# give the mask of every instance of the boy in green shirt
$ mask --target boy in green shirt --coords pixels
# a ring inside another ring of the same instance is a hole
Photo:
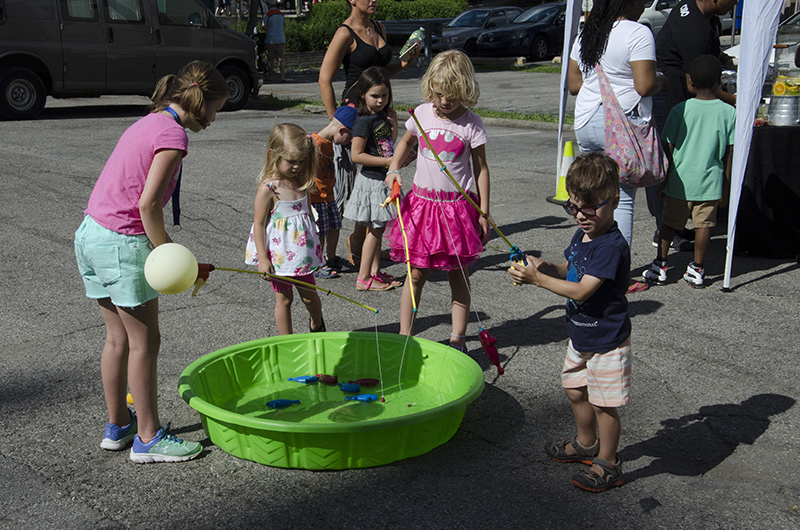
[[[730,175],[735,124],[735,108],[716,98],[716,91],[720,88],[722,68],[719,59],[711,55],[703,55],[693,60],[688,69],[687,82],[696,96],[673,107],[667,118],[662,135],[662,141],[671,160],[670,170],[663,186],[664,205],[657,257],[649,270],[645,271],[644,278],[648,283],[665,284],[667,279],[667,255],[675,231],[683,228],[690,216],[696,233],[693,263],[688,264],[684,278],[691,287],[702,288],[704,284],[704,261],[710,239],[710,229],[716,225],[717,206],[722,198],[723,177],[730,182]]]

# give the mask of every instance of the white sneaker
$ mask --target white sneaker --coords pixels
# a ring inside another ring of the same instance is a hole
[[[694,288],[703,288],[704,284],[704,269],[696,267],[694,263],[690,263],[687,267],[686,272],[683,277],[684,280],[689,283],[690,286]]]
[[[661,285],[667,282],[667,270],[666,261],[662,262],[658,260],[654,260],[650,269],[645,271],[643,275],[644,280],[649,283]]]

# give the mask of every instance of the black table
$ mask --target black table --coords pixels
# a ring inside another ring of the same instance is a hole
[[[735,250],[777,258],[797,258],[800,253],[800,126],[786,127],[765,126],[754,128],[747,166],[745,173],[737,217]]]

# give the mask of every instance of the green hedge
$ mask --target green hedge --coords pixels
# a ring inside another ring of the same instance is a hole
[[[350,15],[350,9],[346,0],[330,0],[315,4],[307,14],[297,19],[285,19],[286,48],[286,52],[315,51],[325,51],[338,26]],[[412,1],[378,0],[374,20],[400,20],[430,18],[452,18],[468,8],[467,0],[416,0]],[[407,37],[399,37],[399,43],[404,42]],[[395,39],[390,39],[390,44]]]

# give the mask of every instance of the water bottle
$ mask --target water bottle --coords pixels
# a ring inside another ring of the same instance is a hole
[[[420,28],[412,33],[407,41],[400,51],[400,61],[408,61],[412,54],[414,46],[421,45],[424,40],[424,28],[420,27]]]

